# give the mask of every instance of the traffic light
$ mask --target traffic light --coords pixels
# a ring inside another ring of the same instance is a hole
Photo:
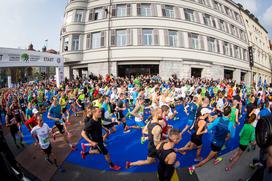
[[[250,46],[248,47],[249,59],[249,63],[250,67],[253,67],[254,65],[254,61],[253,57],[254,59],[253,54],[253,50],[252,46]]]

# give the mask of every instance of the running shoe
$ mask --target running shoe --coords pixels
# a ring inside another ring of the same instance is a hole
[[[225,170],[227,172],[231,171],[231,167],[226,167]]]
[[[76,151],[77,149],[75,145],[71,145],[70,147],[72,151]]]
[[[125,168],[126,166],[126,170],[127,169],[131,168],[130,167],[131,162],[128,162],[127,160],[126,164]]]
[[[195,157],[194,162],[199,162],[203,160],[203,158],[201,157],[200,158],[196,158]]]
[[[196,167],[192,166],[188,168],[190,176],[191,175],[194,173],[195,169],[195,168]]]
[[[84,152],[82,151],[80,152],[82,159],[84,159],[85,161],[86,157],[86,156]]]
[[[219,157],[215,159],[213,163],[215,164],[213,165],[217,165],[224,159],[222,157]]]
[[[122,168],[120,166],[114,165],[115,166],[110,166],[111,169],[117,171],[118,171]]]
[[[84,143],[81,143],[81,147],[83,152],[87,151],[86,150],[86,147]]]
[[[141,144],[144,144],[145,140],[146,141],[145,137],[141,137]]]
[[[127,125],[124,129],[124,133],[129,133],[130,132],[130,128],[129,130]]]

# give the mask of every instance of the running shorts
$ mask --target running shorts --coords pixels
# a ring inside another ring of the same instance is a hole
[[[49,148],[43,149],[42,150],[46,155],[50,155],[52,153],[52,149],[51,144],[47,147]]]
[[[222,148],[222,145],[221,147],[216,145],[212,143],[211,144],[211,150],[214,152],[220,152]]]
[[[202,145],[202,136],[197,136],[195,132],[191,137],[191,142],[195,144],[197,147]]]
[[[96,147],[93,147],[93,149],[97,149],[101,154],[106,155],[108,154],[108,150],[107,149],[104,145],[103,142],[99,142]]]
[[[61,123],[57,122],[55,122],[55,125],[58,129],[61,134],[64,134],[65,132],[64,127]]]
[[[239,144],[239,148],[243,151],[245,151],[247,149],[248,145],[243,145]]]

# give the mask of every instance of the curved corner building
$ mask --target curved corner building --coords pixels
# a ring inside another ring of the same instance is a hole
[[[230,0],[149,0],[70,0],[65,9],[65,22],[61,31],[61,53],[65,59],[65,75],[68,77],[75,75],[83,76],[91,73],[104,75],[107,74],[122,76],[134,74],[159,74],[165,79],[174,74],[181,78],[198,77],[218,79],[231,78],[239,82],[242,80],[249,82],[251,71],[249,66],[248,53],[248,40],[245,25],[239,11],[239,6]]]

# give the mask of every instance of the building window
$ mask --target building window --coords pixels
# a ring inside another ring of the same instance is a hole
[[[195,49],[199,49],[199,35],[194,33],[188,33],[189,39],[189,47]]]
[[[127,16],[127,5],[125,4],[121,4],[123,5],[117,5],[117,9],[116,7],[117,11],[117,17],[122,17]]]
[[[208,51],[213,52],[215,52],[215,38],[209,37],[207,38],[208,42]]]
[[[245,34],[243,30],[240,30],[240,36],[242,40],[245,40]]]
[[[231,25],[231,29],[232,35],[236,36],[237,35],[236,31],[236,27],[233,25]]]
[[[69,11],[66,16],[66,19],[65,24],[67,25],[71,23],[73,18],[73,12],[71,11]]]
[[[72,51],[78,51],[79,49],[79,35],[73,35],[72,38]]]
[[[122,47],[127,45],[127,30],[118,30],[116,31],[117,41],[117,45],[118,47]]]
[[[224,21],[220,19],[220,30],[225,31],[226,31],[226,26]]]
[[[90,49],[91,47],[91,34],[87,34],[86,41],[86,49]]]
[[[211,26],[211,16],[207,14],[203,14],[203,16],[204,24],[208,26]]]
[[[236,58],[240,58],[239,47],[235,45],[234,46],[234,57]]]
[[[229,15],[230,15],[230,9],[228,7],[224,6],[226,14]]]
[[[94,20],[98,20],[103,19],[103,8],[95,8],[94,11]]]
[[[143,29],[143,45],[150,46],[152,45],[153,39],[152,41],[153,34],[153,30],[151,29]]]
[[[214,9],[219,10],[219,6],[218,2],[214,0],[213,2],[214,6]]]
[[[223,54],[225,55],[229,55],[229,43],[228,42],[224,42],[223,45]]]
[[[96,33],[92,33],[92,49],[100,48],[101,46],[101,32],[94,32]]]
[[[69,40],[68,36],[64,36],[66,37],[63,37],[63,51],[68,51],[69,49],[68,48],[69,44]]]
[[[162,7],[162,12],[164,17],[170,18],[174,18],[174,7],[169,5],[165,5],[163,9]]]
[[[82,22],[83,20],[83,10],[76,10],[75,18],[75,22]]]
[[[152,16],[151,8],[151,4],[140,4],[140,7],[141,11],[140,9],[141,15],[142,16],[146,16],[147,17]]]
[[[195,21],[194,12],[193,10],[189,9],[184,9],[185,17],[186,20],[189,21],[194,22]]]
[[[247,50],[245,49],[243,49],[243,59],[246,60],[247,60]]]
[[[239,21],[240,23],[240,17],[238,13],[236,12],[234,12],[235,16],[235,20]]]
[[[205,0],[196,0],[201,4],[206,5],[206,4]]]
[[[169,30],[168,32],[169,42],[169,46],[172,47],[177,47],[177,31],[175,31]]]

